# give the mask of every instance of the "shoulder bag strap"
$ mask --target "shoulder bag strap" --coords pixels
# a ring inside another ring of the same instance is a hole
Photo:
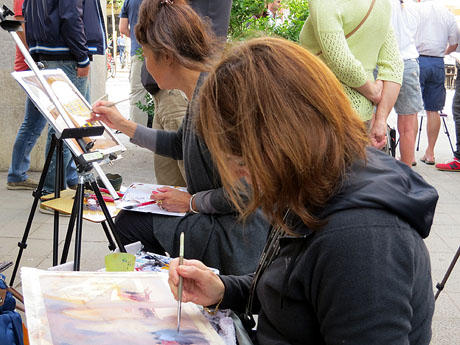
[[[372,1],[368,10],[368,11],[360,23],[350,32],[344,37],[347,39],[350,37],[362,26],[369,16],[375,4],[376,0],[372,0]],[[316,56],[318,56],[322,54],[322,51],[321,51],[317,53]]]

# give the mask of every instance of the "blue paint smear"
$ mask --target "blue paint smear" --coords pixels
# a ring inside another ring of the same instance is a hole
[[[152,333],[156,337],[153,339],[160,341],[176,342],[180,345],[185,345],[200,344],[207,345],[210,343],[204,338],[203,334],[195,330],[185,330],[177,332],[176,330],[161,330]]]

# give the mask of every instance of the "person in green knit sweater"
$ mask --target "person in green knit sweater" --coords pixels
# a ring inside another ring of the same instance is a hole
[[[391,3],[387,0],[358,0],[330,1],[310,0],[309,4],[310,14],[300,34],[300,44],[323,60],[341,82],[350,101],[352,106],[360,117],[368,125],[370,141],[374,147],[381,148],[386,144],[386,120],[397,98],[402,81],[404,67],[393,30],[390,24],[391,14]],[[377,66],[378,74],[375,81],[373,73]],[[374,104],[376,108],[374,114]]]

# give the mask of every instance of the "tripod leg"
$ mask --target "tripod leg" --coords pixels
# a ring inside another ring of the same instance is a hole
[[[59,198],[62,184],[63,176],[63,144],[62,140],[56,138],[53,133],[53,139],[56,140],[56,163],[55,170],[56,168],[55,181],[54,192],[55,198]],[[53,243],[53,266],[56,266],[58,263],[58,255],[59,233],[59,212],[54,210],[54,220]]]
[[[105,221],[104,220],[101,224],[108,240],[109,242],[108,248],[112,251],[116,249],[116,246],[113,240],[109,230]]]
[[[9,286],[13,286],[15,278],[22,256],[23,251],[27,246],[27,240],[33,220],[37,206],[41,196],[44,183],[56,145],[56,140],[52,140],[50,146],[44,166],[41,175],[37,189],[33,193],[34,199],[23,236],[21,242],[18,242],[19,251],[15,263]]]
[[[436,287],[438,290],[435,295],[435,300],[437,299],[440,293],[444,288],[445,284],[451,273],[457,261],[460,256],[460,245],[452,261],[449,266],[447,271],[441,282],[436,285]]]
[[[80,269],[81,250],[82,234],[83,209],[84,185],[84,177],[79,175],[79,182],[74,202],[77,203],[77,214],[76,227],[75,248],[74,271],[79,271]]]
[[[96,182],[93,177],[93,179],[91,183],[92,188],[95,193],[100,206],[105,216],[107,223],[111,230],[116,242],[120,252],[126,252],[126,250],[124,246],[121,242],[115,230],[115,225],[113,221],[109,211],[104,201],[98,186]]]
[[[444,131],[448,138],[449,143],[452,151],[454,153],[455,151],[453,147],[449,132],[446,124],[445,117],[442,117],[442,121],[444,126]]]
[[[68,227],[65,240],[60,264],[63,264],[67,262],[68,253],[70,248],[71,240],[73,234],[73,230],[75,225],[77,210],[77,196],[75,193],[75,196],[72,211],[70,218]]]
[[[418,132],[418,139],[417,144],[416,151],[419,151],[419,147],[421,135],[423,120],[423,116],[421,116],[420,120],[420,124]]]

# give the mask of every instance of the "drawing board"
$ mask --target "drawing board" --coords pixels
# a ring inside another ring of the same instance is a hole
[[[137,204],[146,202],[151,201],[150,196],[157,191],[158,188],[165,187],[175,188],[176,189],[187,193],[187,189],[184,187],[172,186],[153,184],[139,183],[135,182],[130,185],[124,193],[124,195],[120,203],[117,204],[117,208],[133,211],[147,213],[152,213],[171,216],[185,216],[185,213],[179,212],[173,212],[167,211],[158,206],[156,203],[147,205],[141,207],[131,208],[130,207]]]
[[[64,114],[59,113],[45,90],[40,83],[33,71],[13,72],[12,75],[24,89],[33,102],[54,128],[59,135],[64,129],[91,126],[104,126],[105,130],[103,135],[89,138],[83,138],[85,142],[93,141],[94,145],[90,152],[97,151],[105,155],[126,150],[124,146],[106,125],[99,121],[88,123],[91,111],[91,106],[74,85],[63,71],[59,69],[40,70],[45,79],[48,83],[65,111]],[[76,156],[83,154],[83,150],[75,139],[65,139],[65,142]]]

